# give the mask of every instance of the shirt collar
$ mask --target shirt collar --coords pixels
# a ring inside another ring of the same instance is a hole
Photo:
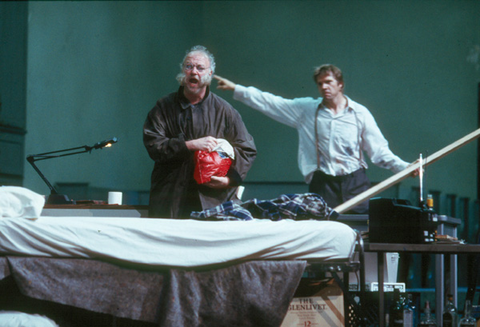
[[[347,96],[345,94],[345,96],[347,100],[347,107],[346,109],[350,111],[357,111],[357,108],[353,105],[353,101]]]
[[[358,112],[358,107],[357,109],[353,102],[347,95],[343,95],[346,97],[347,101],[347,107],[345,111],[354,111]],[[323,104],[323,98],[319,98],[321,99],[319,107],[324,110],[328,108]]]
[[[179,102],[181,107],[183,110],[187,109],[193,105],[189,102],[189,101],[184,95],[184,87],[182,86],[180,86],[177,93]],[[195,105],[200,105],[208,98],[210,93],[209,88],[209,86],[207,86],[206,92],[204,97],[201,102],[200,102]]]

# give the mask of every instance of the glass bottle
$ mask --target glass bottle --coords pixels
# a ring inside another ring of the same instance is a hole
[[[442,322],[442,326],[445,327],[457,327],[458,317],[457,309],[455,307],[453,301],[453,296],[452,294],[448,294],[444,310],[443,311]]]
[[[401,298],[399,289],[394,289],[393,297],[393,301],[389,311],[389,327],[403,327],[403,299]]]
[[[458,325],[459,327],[476,326],[476,320],[471,314],[472,307],[471,302],[470,300],[466,300],[465,303],[464,317],[461,319]]]
[[[416,308],[413,302],[412,298],[412,294],[408,294],[407,297],[404,302],[403,307],[403,326],[406,327],[412,327],[416,326],[416,318],[415,320],[416,314]]]
[[[429,195],[428,193],[427,198],[426,204],[428,209],[433,209],[433,197],[430,193]]]
[[[431,315],[431,311],[429,301],[426,301],[425,304],[424,315],[419,324],[419,326],[426,327],[435,327],[437,326],[436,321]]]

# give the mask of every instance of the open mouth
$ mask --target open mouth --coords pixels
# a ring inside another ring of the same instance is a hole
[[[189,81],[190,85],[191,84],[197,85],[199,82],[200,81],[196,78],[190,78]]]

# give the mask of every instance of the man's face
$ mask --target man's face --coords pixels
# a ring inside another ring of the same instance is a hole
[[[192,93],[200,93],[204,89],[210,84],[212,72],[210,68],[210,63],[207,57],[203,53],[199,52],[194,52],[187,57],[184,63],[183,70],[185,76],[183,84],[186,90]]]
[[[343,84],[338,82],[336,78],[330,73],[325,74],[317,76],[317,85],[320,95],[325,99],[329,100],[333,99],[339,95],[339,94],[343,94]]]

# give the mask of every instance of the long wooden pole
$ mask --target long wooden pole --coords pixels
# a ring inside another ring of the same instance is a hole
[[[343,213],[381,192],[411,175],[416,170],[420,168],[420,166],[424,167],[440,159],[463,146],[472,141],[480,137],[480,129],[477,130],[467,135],[429,156],[423,160],[423,165],[419,160],[402,171],[394,175],[380,183],[333,209],[339,213]]]

